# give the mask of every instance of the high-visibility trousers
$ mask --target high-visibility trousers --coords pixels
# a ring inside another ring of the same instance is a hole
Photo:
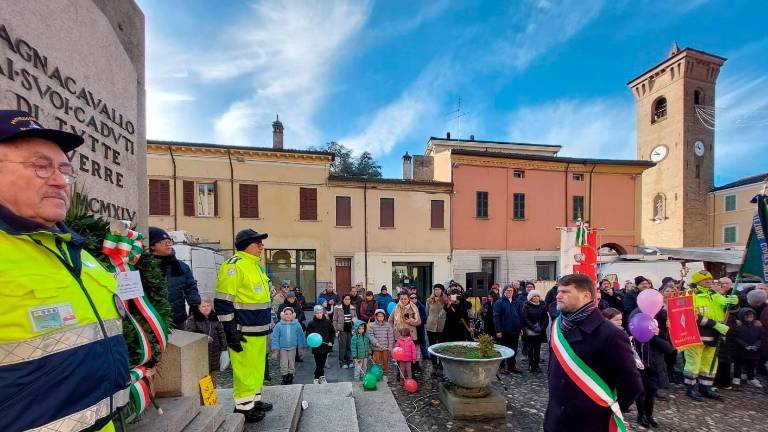
[[[239,353],[231,349],[229,350],[233,373],[234,401],[238,410],[249,410],[254,407],[254,402],[261,401],[261,390],[263,386],[265,368],[267,352],[267,336],[244,336],[245,340],[242,343],[243,350]]]
[[[695,385],[697,381],[704,386],[712,386],[717,369],[716,347],[705,346],[701,345],[684,349],[685,368],[684,366],[684,383],[687,385]]]

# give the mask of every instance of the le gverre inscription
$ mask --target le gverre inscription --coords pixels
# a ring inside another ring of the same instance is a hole
[[[136,130],[135,119],[129,118],[93,91],[84,83],[68,73],[64,68],[50,62],[48,56],[26,40],[12,33],[6,23],[0,23],[0,81],[6,83],[0,86],[3,90],[5,103],[16,103],[3,108],[28,111],[48,127],[52,127],[78,134],[85,139],[85,144],[68,155],[70,161],[80,173],[89,175],[91,179],[86,186],[86,193],[91,196],[87,202],[88,208],[96,214],[119,219],[135,219],[136,210],[112,202],[111,198],[125,198],[126,181],[134,181],[136,162]],[[108,192],[104,194],[93,193],[94,189]],[[94,186],[94,181],[103,184]]]

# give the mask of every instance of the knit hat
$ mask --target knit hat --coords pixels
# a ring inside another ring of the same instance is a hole
[[[324,313],[325,311],[324,307],[321,305],[315,305],[313,309],[313,313]]]
[[[697,285],[702,281],[709,279],[712,280],[713,278],[712,274],[709,272],[705,270],[701,270],[701,271],[694,273],[691,278],[691,283],[693,284],[697,284]]]
[[[536,290],[531,290],[527,295],[527,300],[530,301],[531,301],[533,297],[538,296],[541,300],[542,296],[540,292]]]
[[[379,314],[380,313],[386,316],[386,314],[384,310],[382,309],[376,309],[375,314],[374,312],[374,316]]]
[[[292,291],[288,291],[286,294],[286,298],[294,298],[296,297],[296,293]]]
[[[663,284],[661,285],[666,285],[667,283],[671,281],[676,283],[676,281],[674,278],[667,276],[668,277],[664,277],[661,282]]]
[[[646,282],[650,283],[650,280],[643,276],[638,276],[634,278],[635,284],[637,286],[639,286],[641,283]]]
[[[158,227],[152,226],[148,228],[149,246],[153,246],[156,243],[165,240],[172,240],[168,233],[164,230]]]

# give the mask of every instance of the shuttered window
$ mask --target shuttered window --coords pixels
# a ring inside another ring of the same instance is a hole
[[[258,188],[258,185],[250,184],[240,184],[239,187],[240,211],[240,218],[259,218]]]
[[[213,217],[218,216],[218,199],[217,182],[197,182],[184,180],[183,183],[183,210],[185,216],[194,216]]]
[[[336,196],[336,226],[347,227],[351,226],[351,197],[347,196]]]
[[[395,228],[394,213],[394,198],[380,198],[380,227],[385,228]]]
[[[170,215],[170,193],[169,180],[149,179],[149,215]]]
[[[431,200],[431,228],[436,229],[444,229],[444,200]]]
[[[317,220],[317,188],[300,188],[300,220],[305,220],[312,221]]]

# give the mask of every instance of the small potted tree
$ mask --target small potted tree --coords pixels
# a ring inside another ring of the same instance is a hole
[[[476,342],[449,342],[432,345],[429,349],[430,354],[438,357],[442,363],[445,376],[452,383],[459,387],[466,389],[471,389],[483,394],[487,394],[486,390],[492,380],[496,375],[501,361],[512,356],[514,352],[509,348],[494,344],[492,336],[488,335],[481,335]]]

